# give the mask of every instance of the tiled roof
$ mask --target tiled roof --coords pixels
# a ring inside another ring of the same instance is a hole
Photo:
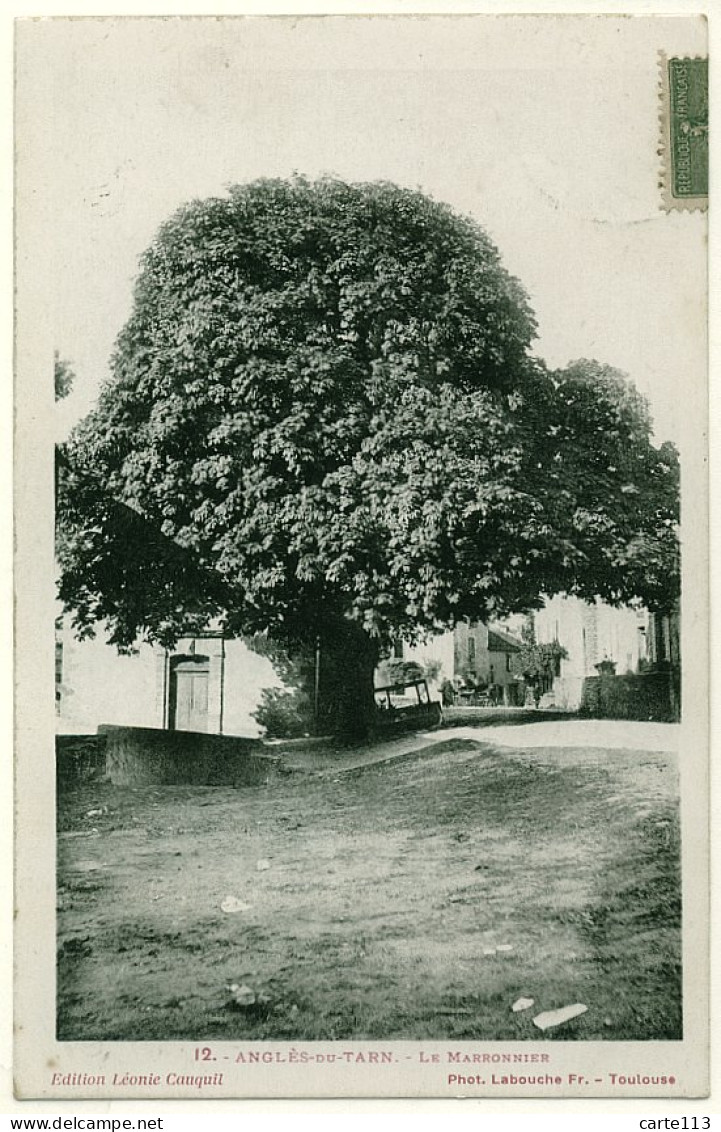
[[[521,647],[521,642],[510,635],[498,629],[488,629],[488,647],[489,651],[514,653],[520,651]]]

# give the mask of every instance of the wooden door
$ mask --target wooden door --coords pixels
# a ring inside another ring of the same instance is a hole
[[[208,706],[209,660],[205,656],[179,657],[171,663],[170,728],[174,730],[208,732]]]

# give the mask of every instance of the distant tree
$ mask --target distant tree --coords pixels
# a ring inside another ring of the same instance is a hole
[[[61,400],[68,396],[71,391],[75,379],[75,375],[68,362],[60,358],[59,352],[56,350],[54,354],[54,376],[55,400]]]
[[[379,667],[378,674],[379,686],[395,685],[399,686],[412,681],[424,678],[424,670],[422,665],[415,661],[396,658],[390,658],[383,661]]]
[[[441,661],[434,658],[424,657],[422,663],[422,672],[426,679],[431,682],[438,682],[441,676],[443,666]]]
[[[556,674],[559,661],[568,657],[567,650],[557,641],[540,644],[535,642],[523,641],[520,651],[511,655],[511,671],[524,679],[525,683],[533,690],[534,698],[537,706],[545,689],[550,687]]]
[[[546,518],[556,530],[566,528],[569,535],[554,583],[547,592],[571,592],[591,600],[597,596],[613,604],[639,598],[652,610],[668,611],[674,607],[680,590],[679,521],[679,465],[677,449],[669,442],[657,447],[652,440],[652,423],[648,404],[625,374],[594,361],[581,360],[551,374],[555,394],[550,398],[539,460],[547,487]]]
[[[673,511],[673,460],[652,447],[648,422],[614,375],[588,362],[554,375],[528,354],[536,327],[523,290],[504,270],[494,247],[478,225],[419,194],[387,184],[358,185],[298,179],[234,187],[226,198],[190,203],[164,225],[143,258],[132,314],[122,333],[96,410],[78,427],[70,443],[60,507],[61,595],[82,632],[101,619],[121,646],[138,637],[166,642],[185,633],[189,620],[220,615],[231,634],[266,632],[295,654],[321,655],[319,693],[332,728],[361,735],[373,724],[373,673],[380,652],[392,639],[416,640],[464,618],[482,619],[533,606],[558,589],[619,600],[661,587],[659,556],[673,546],[673,530],[664,541],[659,526]],[[198,569],[153,570],[105,520],[109,495],[197,561]],[[197,588],[193,581],[210,573],[218,584]],[[606,459],[603,425],[613,426]]]

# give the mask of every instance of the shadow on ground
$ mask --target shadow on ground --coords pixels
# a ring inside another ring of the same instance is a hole
[[[174,787],[120,790],[101,783],[60,796],[58,854],[58,1036],[60,1040],[328,1040],[332,1039],[667,1040],[681,1037],[679,849],[676,756],[656,752],[573,748],[507,749],[448,736],[418,757],[317,774],[300,772],[246,789]],[[589,1011],[560,1030],[540,1033],[531,1023],[534,1013],[582,1001]],[[246,1008],[235,1005],[226,987],[245,983],[266,1000]],[[510,1007],[520,997],[534,998],[534,1009],[514,1014]]]

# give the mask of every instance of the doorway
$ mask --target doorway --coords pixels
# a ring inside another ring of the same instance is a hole
[[[208,732],[208,722],[209,657],[200,655],[176,656],[170,661],[169,729],[180,731]]]

